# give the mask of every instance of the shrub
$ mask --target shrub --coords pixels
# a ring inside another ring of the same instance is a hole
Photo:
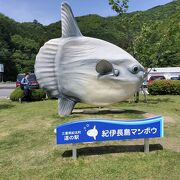
[[[46,96],[46,94],[44,90],[42,89],[33,89],[31,95],[32,100],[34,101],[38,101],[44,99]]]
[[[40,89],[32,89],[31,92],[31,100],[34,101],[39,101],[46,97],[46,92],[45,94],[44,90]],[[20,87],[18,87],[11,93],[10,98],[12,101],[18,101],[20,97],[21,99],[23,96],[23,89],[22,91]]]
[[[150,84],[148,86],[148,92],[152,95],[180,95],[180,81],[178,80],[156,80],[154,81]]]

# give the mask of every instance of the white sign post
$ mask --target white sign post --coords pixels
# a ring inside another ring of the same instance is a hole
[[[2,64],[0,64],[0,73],[4,73],[4,65]]]
[[[0,64],[0,81],[4,82],[3,81],[3,77],[4,69],[4,65],[2,64]]]

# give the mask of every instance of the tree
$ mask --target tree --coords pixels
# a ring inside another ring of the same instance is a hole
[[[129,0],[109,0],[109,5],[111,5],[112,9],[118,13],[119,14],[126,12],[128,8],[128,4]]]
[[[35,60],[35,56],[36,56],[39,45],[38,43],[33,40],[26,38],[20,37],[22,36],[15,34],[17,35],[12,36],[11,39],[12,44],[13,48],[12,53],[12,59],[15,63],[16,69],[19,70],[17,71],[22,73],[24,72],[31,71],[35,68],[33,68]]]
[[[157,21],[150,25],[144,24],[139,35],[137,35],[133,42],[133,46],[132,47],[134,56],[146,67],[161,67],[174,66],[178,66],[179,64],[179,36],[180,36],[178,27],[178,23],[174,20],[169,20],[167,24],[161,21]]]
[[[33,22],[34,24],[38,24],[39,23],[38,20],[34,19]]]

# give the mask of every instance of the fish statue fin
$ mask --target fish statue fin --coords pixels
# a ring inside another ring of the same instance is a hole
[[[60,96],[62,97],[59,97],[59,103],[58,101],[59,109],[58,107],[59,111],[59,115],[70,115],[71,114],[74,107],[76,103],[76,102],[64,96]]]
[[[75,19],[72,11],[70,6],[65,2],[64,1],[61,5],[61,20],[62,34],[62,38],[75,37],[82,36],[81,32],[80,32],[79,28]]]
[[[108,74],[113,72],[113,66],[109,61],[105,60],[102,60],[98,62],[96,66],[96,71],[101,75],[103,75]]]
[[[58,97],[59,93],[58,88],[58,84],[56,70],[56,66],[55,62],[56,56],[59,46],[60,42],[60,38],[56,39],[53,39],[45,43],[44,46],[41,47],[37,56],[36,57],[35,69],[35,73],[37,78],[37,80],[41,87],[42,88],[46,89],[49,95],[53,97]]]

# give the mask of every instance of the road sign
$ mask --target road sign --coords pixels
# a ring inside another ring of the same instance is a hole
[[[4,71],[4,65],[2,64],[0,64],[0,73],[3,73]]]
[[[56,128],[56,138],[57,144],[73,144],[87,142],[109,141],[114,140],[140,139],[150,138],[154,138],[163,137],[163,118],[160,116],[156,117],[155,117],[142,120],[134,120],[124,121],[120,120],[100,119],[91,119],[75,121],[67,123],[61,125]]]

